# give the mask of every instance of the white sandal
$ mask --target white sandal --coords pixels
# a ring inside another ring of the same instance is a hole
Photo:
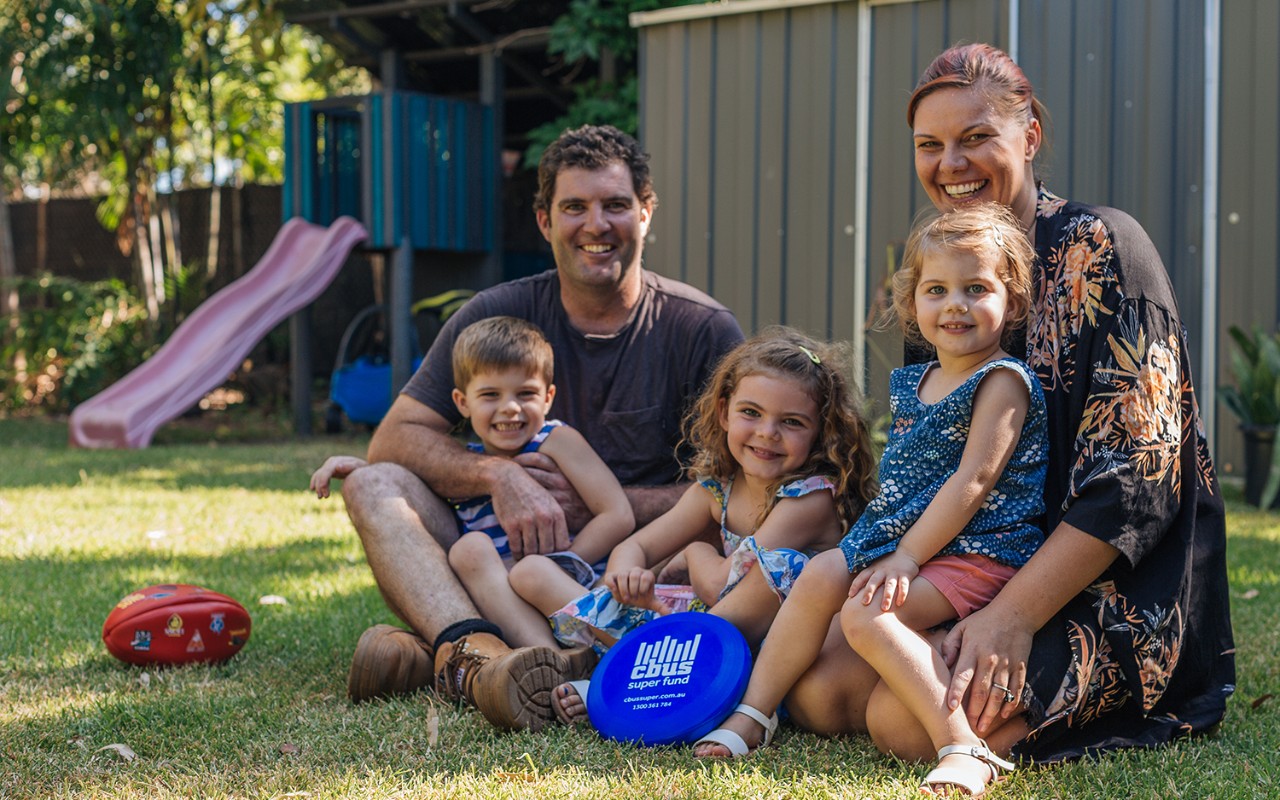
[[[732,713],[740,713],[758,723],[764,730],[764,737],[757,748],[749,748],[744,739],[738,733],[722,728],[718,728],[710,732],[694,743],[694,748],[704,743],[713,743],[723,745],[729,749],[731,759],[750,754],[754,749],[769,746],[778,725],[778,715],[767,716],[756,708],[746,704],[738,704]]]
[[[938,761],[949,755],[960,754],[969,756],[984,763],[991,772],[990,780],[984,783],[977,783],[970,778],[968,773],[953,767],[938,767],[929,772],[925,778],[921,788],[926,789],[932,794],[937,794],[933,789],[940,786],[954,786],[964,790],[973,798],[979,798],[1001,778],[998,768],[1008,771],[1016,770],[1016,765],[993,754],[984,741],[977,745],[948,745],[938,751]]]

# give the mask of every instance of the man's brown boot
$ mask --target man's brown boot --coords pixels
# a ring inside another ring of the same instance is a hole
[[[513,650],[497,637],[488,633],[472,633],[453,642],[442,644],[435,657],[436,690],[439,695],[473,704],[492,725],[507,729],[540,730],[554,719],[552,689],[564,681],[567,664],[556,647],[524,647]]]
[[[409,693],[430,685],[432,681],[434,654],[432,645],[411,631],[380,623],[366,630],[359,639],[352,659],[347,688],[350,699],[355,702]]]
[[[599,656],[593,648],[585,646],[580,646],[561,650],[560,654],[565,662],[565,680],[585,680],[590,677],[599,660]]]

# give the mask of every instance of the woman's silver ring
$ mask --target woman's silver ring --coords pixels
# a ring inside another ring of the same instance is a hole
[[[1013,693],[1009,687],[993,682],[991,687],[996,690],[1003,691],[1004,695],[1003,699],[1005,703],[1013,703],[1016,699]]]

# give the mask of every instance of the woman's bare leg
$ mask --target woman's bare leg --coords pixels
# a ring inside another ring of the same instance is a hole
[[[841,629],[838,615],[833,615],[819,656],[809,669],[802,675],[786,698],[785,704],[791,720],[802,729],[825,736],[865,733],[868,729],[868,702],[880,679],[874,669],[850,648]]]

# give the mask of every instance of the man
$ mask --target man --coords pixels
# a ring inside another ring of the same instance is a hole
[[[382,625],[367,630],[357,645],[347,687],[353,701],[411,691],[435,678],[437,691],[473,702],[492,723],[506,728],[538,728],[553,718],[551,690],[563,680],[584,677],[594,662],[592,654],[545,647],[519,647],[520,631],[503,631],[483,619],[449,567],[445,553],[458,536],[458,524],[445,498],[489,495],[514,557],[563,550],[590,513],[549,458],[530,453],[513,460],[471,453],[447,434],[459,417],[450,395],[453,385],[450,358],[454,338],[472,321],[498,315],[518,316],[539,325],[553,345],[558,391],[551,414],[579,430],[623,484],[640,526],[672,507],[682,491],[676,451],[681,416],[722,354],[743,339],[732,313],[698,290],[643,270],[642,249],[657,200],[645,155],[633,138],[609,126],[586,126],[565,132],[542,156],[535,210],[540,230],[552,247],[556,269],[481,292],[452,317],[433,344],[423,364],[390,409],[369,445],[370,466],[353,472],[342,490],[348,512],[361,538],[371,570],[389,607],[413,632]],[[529,624],[545,624],[539,614]]]

